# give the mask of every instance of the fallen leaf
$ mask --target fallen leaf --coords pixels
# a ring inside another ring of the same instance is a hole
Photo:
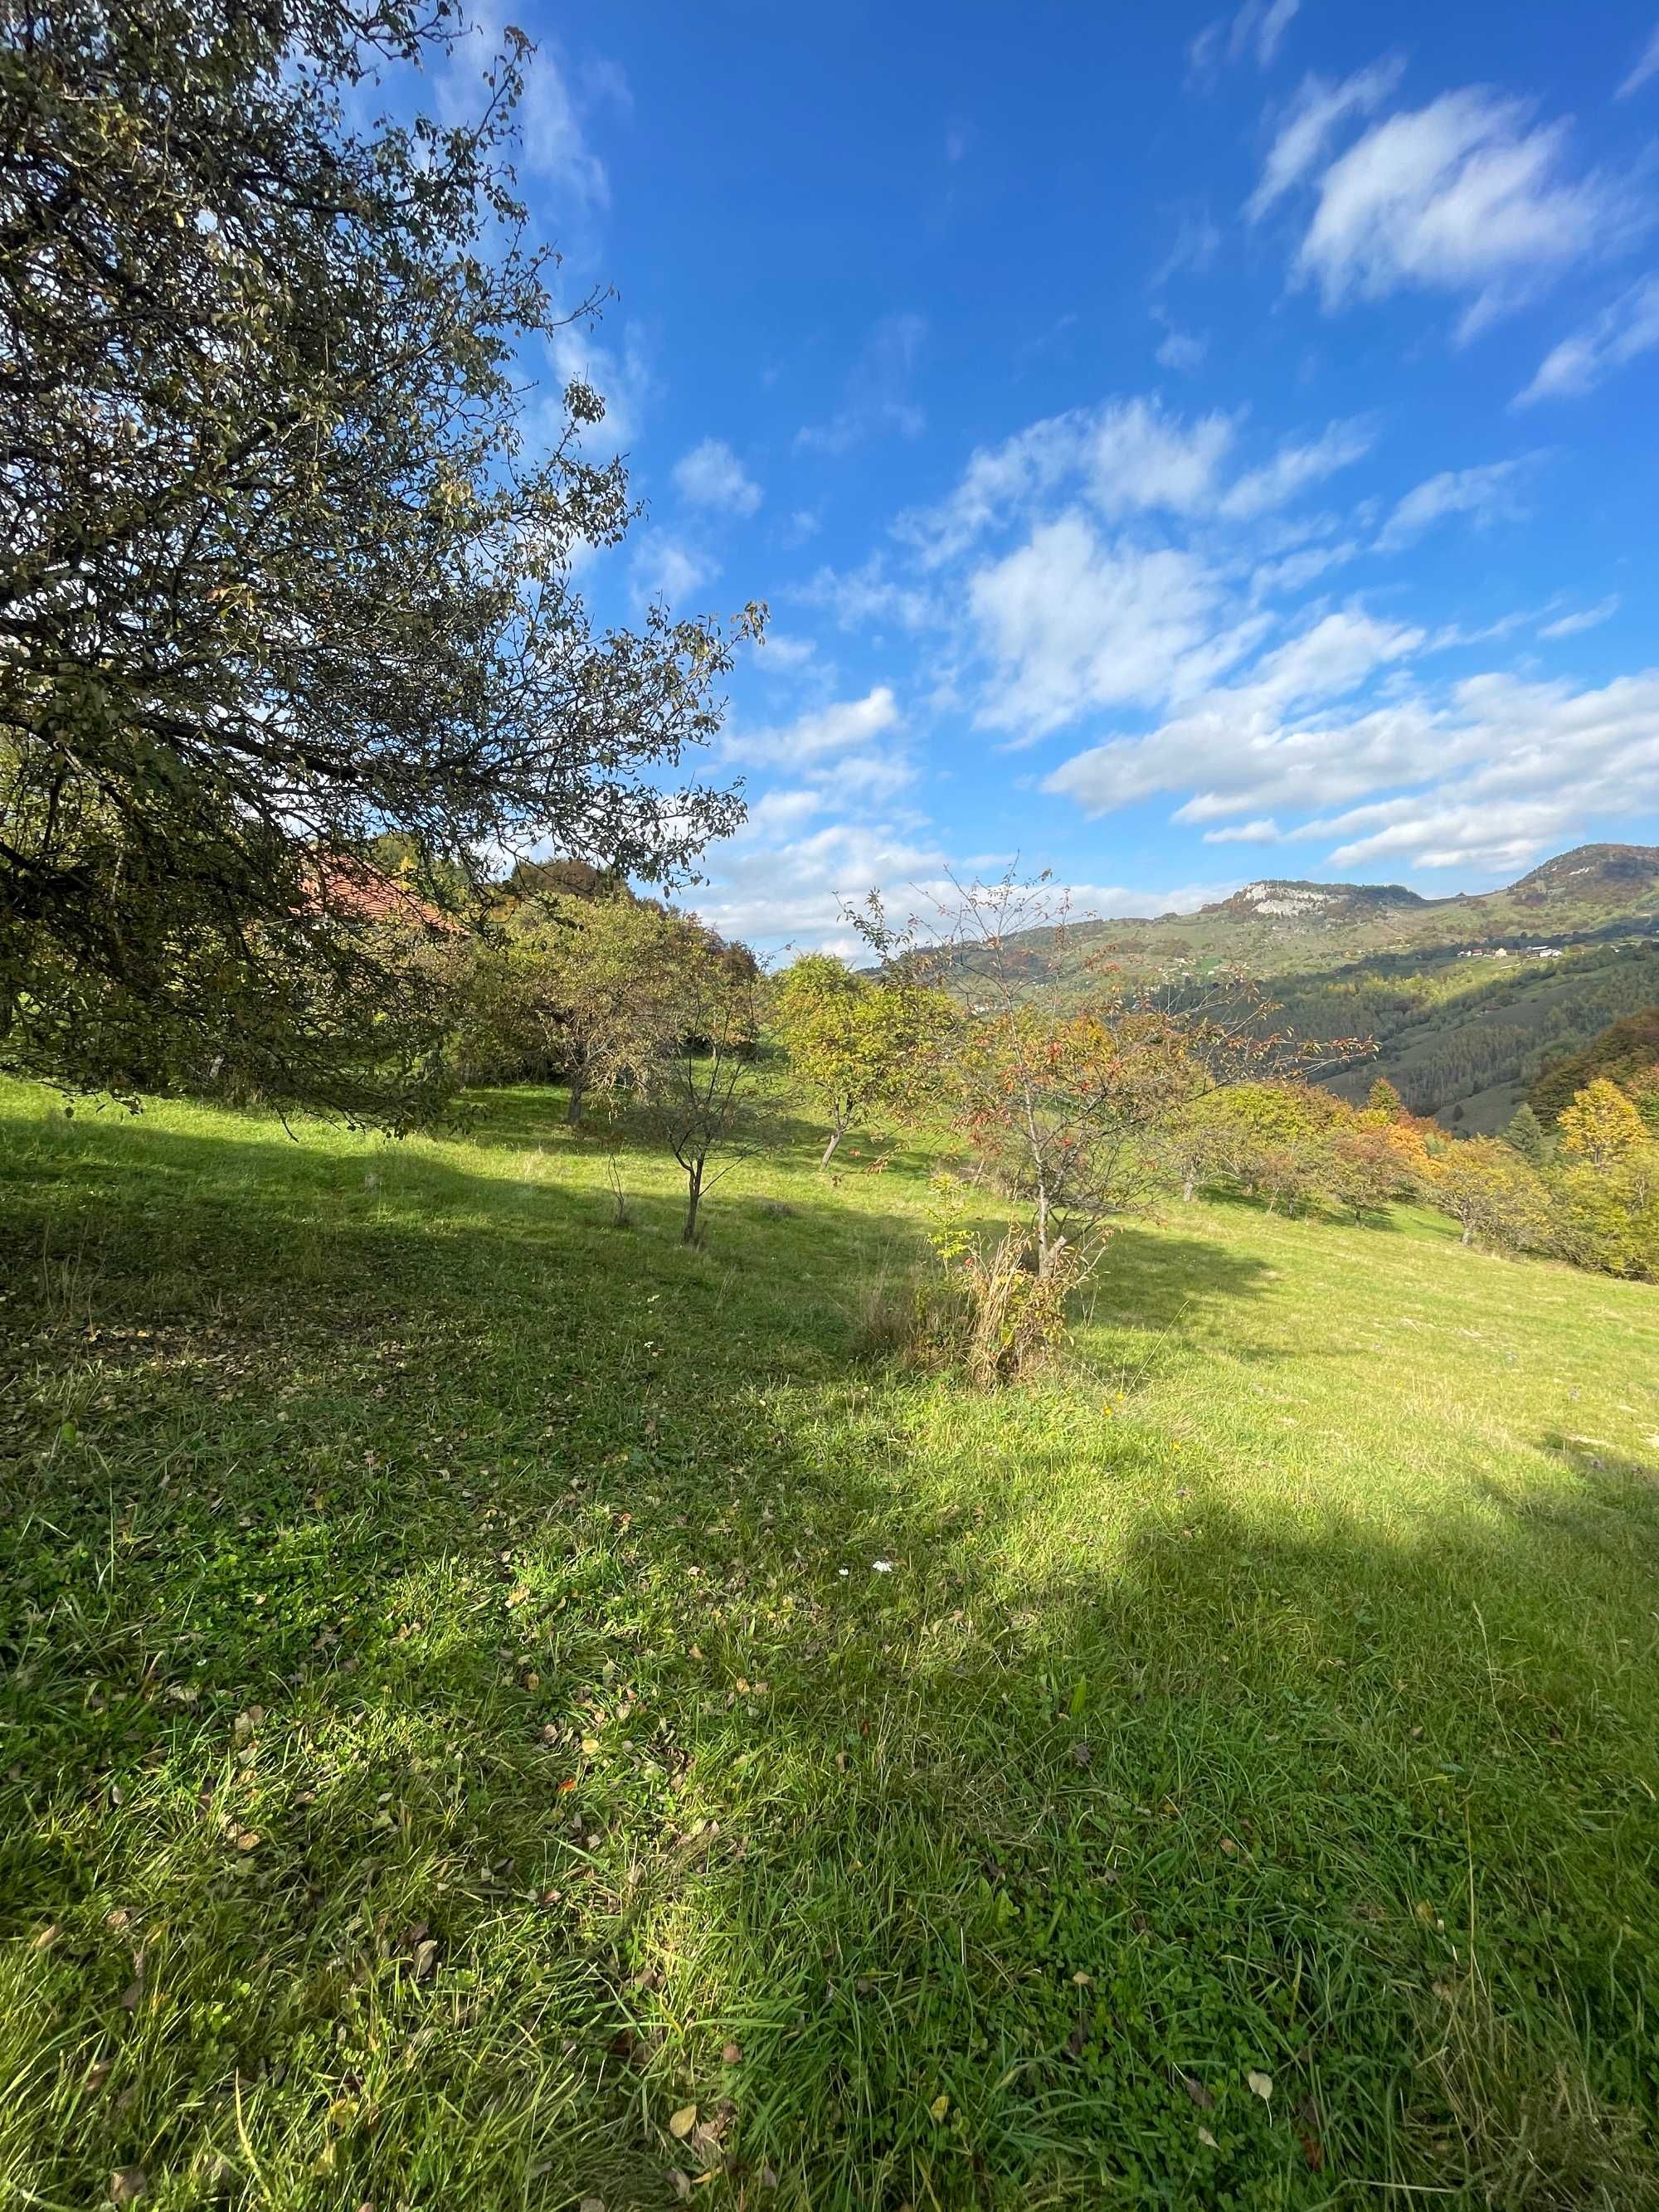
[[[1194,2105],[1203,2110],[1213,2110],[1215,2100],[1214,2096],[1202,2081],[1191,2075],[1183,2075],[1182,2079],[1183,2087]]]
[[[130,2166],[112,2171],[110,2179],[108,2193],[111,2203],[118,2204],[126,2204],[133,2202],[148,2193],[149,2186],[147,2175],[141,2167]]]
[[[728,2066],[737,2065],[742,2060],[743,2053],[741,2046],[734,2041],[728,2041],[723,2045],[721,2054],[722,2063]]]
[[[1250,2090],[1265,2102],[1270,2101],[1273,2094],[1273,2086],[1271,2075],[1254,2069],[1248,2069],[1246,2075],[1247,2084]]]
[[[690,2133],[697,2121],[697,2106],[694,2104],[682,2107],[672,2116],[668,2124],[671,2135],[677,2140],[684,2140]]]
[[[948,2094],[941,2094],[931,2104],[929,2109],[931,2116],[936,2123],[943,2123],[950,2111],[951,2100]]]
[[[1197,2130],[1198,2140],[1208,2148],[1214,2149],[1219,2148],[1217,2140],[1209,2129],[1200,2124]]]
[[[412,1963],[415,1978],[417,1981],[425,1979],[434,1972],[437,1960],[438,1946],[435,1939],[427,1938],[416,1943],[412,1954]]]
[[[595,2196],[582,2198],[578,2212],[605,2212],[604,2199]]]
[[[669,2169],[669,2178],[678,2200],[683,2203],[690,2201],[693,2187],[690,2176],[682,2169],[677,2166]]]

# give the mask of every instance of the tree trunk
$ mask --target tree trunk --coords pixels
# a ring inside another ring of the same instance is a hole
[[[847,1123],[838,1121],[833,1127],[828,1142],[821,1156],[819,1165],[821,1170],[827,1168],[846,1131]]]
[[[695,1245],[698,1241],[698,1218],[701,1198],[702,1170],[700,1163],[688,1170],[688,1206],[682,1241],[688,1245]]]
[[[571,1125],[579,1125],[582,1122],[585,1095],[585,1082],[580,1073],[573,1073],[570,1079],[568,1120]]]
[[[1182,1196],[1185,1202],[1190,1203],[1194,1200],[1195,1184],[1195,1176],[1189,1172],[1184,1178],[1182,1188]]]
[[[1473,1222],[1464,1224],[1460,1242],[1465,1246],[1471,1245],[1473,1238]]]

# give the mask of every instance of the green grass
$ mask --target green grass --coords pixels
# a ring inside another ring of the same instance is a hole
[[[7,1516],[0,1534],[0,2203],[86,2208],[138,2166],[154,2207],[410,2208],[747,2207],[1658,2204],[1659,1298],[1651,1290],[1467,1252],[1427,1216],[1363,1231],[1199,1204],[1118,1236],[1064,1375],[988,1400],[860,1352],[870,1285],[918,1264],[924,1163],[811,1172],[812,1131],[716,1192],[704,1249],[684,1250],[665,1165],[627,1156],[635,1226],[612,1228],[600,1150],[562,1129],[552,1093],[484,1100],[472,1139],[390,1145],[175,1105],[65,1121],[40,1093],[0,1094]]]

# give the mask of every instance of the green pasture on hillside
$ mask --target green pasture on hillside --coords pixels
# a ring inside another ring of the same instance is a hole
[[[566,1130],[553,1092],[483,1097],[470,1133],[399,1145],[173,1103],[92,1115],[15,1087],[1,1094],[0,2204],[84,2209],[142,2185],[150,2207],[367,2208],[903,2207],[1637,2206],[1659,2204],[1659,1292],[1466,1250],[1429,1215],[1368,1231],[1203,1202],[1123,1226],[1079,1311],[1068,1362],[1039,1385],[986,1398],[880,1356],[870,1323],[927,1261],[927,1161],[854,1140],[824,1177],[810,1124],[714,1193],[703,1249],[683,1249],[672,1163],[624,1146],[631,1225],[615,1226],[601,1142]]]

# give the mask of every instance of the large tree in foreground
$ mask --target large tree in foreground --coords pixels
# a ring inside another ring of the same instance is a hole
[[[15,0],[0,23],[0,1064],[94,1088],[230,1064],[269,1094],[399,1119],[433,1028],[395,939],[426,914],[389,915],[335,859],[394,829],[440,865],[550,837],[564,854],[653,879],[673,876],[741,811],[730,794],[678,782],[675,769],[716,726],[711,690],[728,664],[728,634],[654,609],[635,632],[595,632],[569,579],[577,549],[615,543],[631,515],[622,465],[588,457],[602,404],[580,383],[527,407],[520,368],[559,323],[550,253],[526,240],[508,160],[526,46],[514,32],[482,88],[477,123],[347,125],[374,96],[374,71],[441,55],[455,37],[453,11],[405,0]]]

